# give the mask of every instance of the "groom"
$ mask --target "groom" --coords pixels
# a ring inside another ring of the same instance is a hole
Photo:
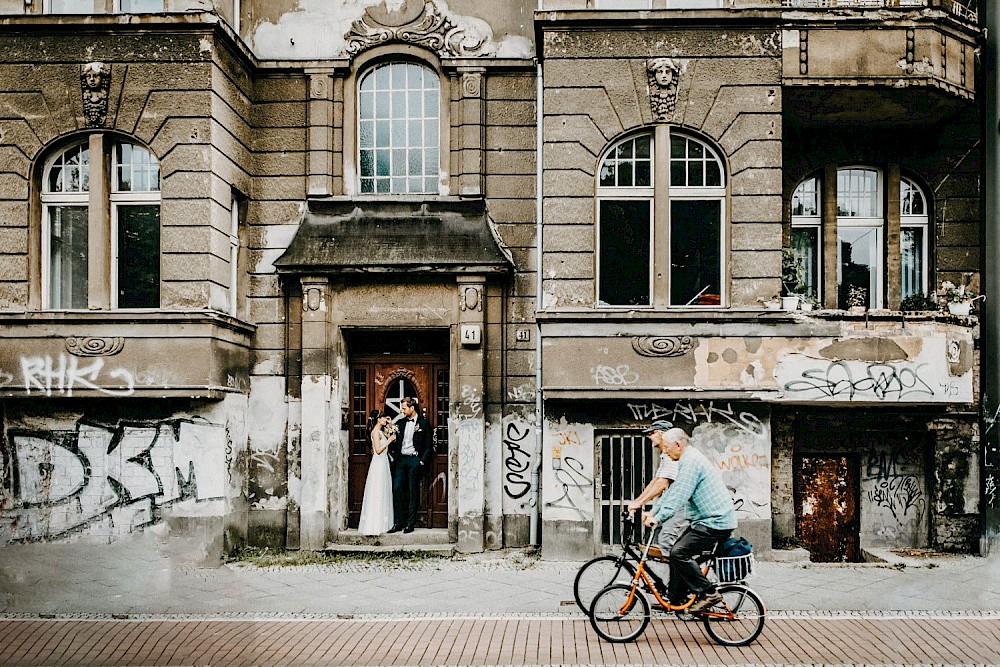
[[[393,488],[394,524],[388,532],[393,533],[401,530],[405,533],[413,532],[418,512],[420,481],[423,471],[429,466],[433,451],[430,425],[427,419],[420,417],[418,399],[408,396],[401,401],[401,412],[404,418],[397,423],[400,429],[400,434],[390,446],[390,452],[395,463],[393,474]]]

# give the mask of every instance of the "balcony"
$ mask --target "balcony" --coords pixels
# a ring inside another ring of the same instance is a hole
[[[77,397],[220,398],[228,393],[247,393],[249,389],[250,343],[255,328],[230,317],[209,311],[178,312],[170,311],[124,311],[95,313],[78,311],[0,313],[0,336],[5,342],[0,348],[0,398],[52,399]]]

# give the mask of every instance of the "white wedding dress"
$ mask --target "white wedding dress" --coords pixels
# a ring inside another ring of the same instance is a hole
[[[378,535],[386,533],[392,526],[394,520],[392,483],[387,446],[381,454],[373,454],[370,465],[365,486],[358,529],[359,533],[365,535]],[[375,435],[379,440],[379,448],[383,447],[388,439],[379,432]]]

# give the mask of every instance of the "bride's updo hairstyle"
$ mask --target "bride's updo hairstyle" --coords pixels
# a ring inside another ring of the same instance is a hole
[[[381,416],[380,410],[375,409],[370,412],[367,423],[367,433],[370,435],[372,432],[378,421]]]

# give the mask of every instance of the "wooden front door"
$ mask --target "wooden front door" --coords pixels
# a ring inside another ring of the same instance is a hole
[[[376,360],[356,359],[351,365],[352,432],[348,474],[349,478],[349,527],[355,528],[358,524],[371,455],[371,449],[367,431],[367,420],[371,410],[378,409],[395,418],[400,416],[400,405],[403,398],[413,396],[419,399],[421,413],[431,424],[436,450],[431,470],[423,478],[418,527],[446,528],[448,519],[447,494],[448,426],[449,400],[449,374],[446,359],[429,360],[425,357],[414,359],[398,357],[394,359],[381,358]]]
[[[858,462],[855,457],[843,455],[802,455],[795,459],[795,485],[796,533],[810,553],[810,560],[816,562],[858,562],[862,559],[859,544],[859,489]]]

